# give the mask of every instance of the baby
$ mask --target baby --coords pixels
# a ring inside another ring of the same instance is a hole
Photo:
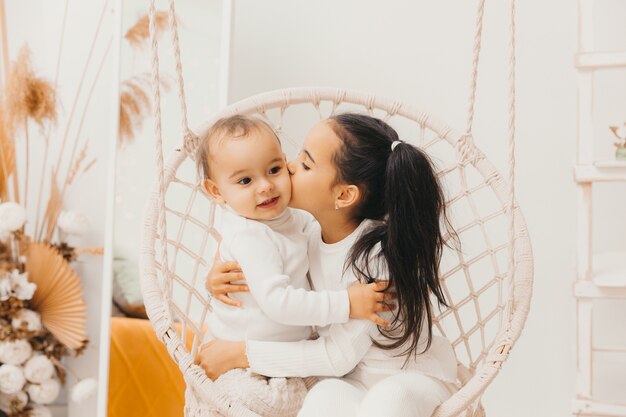
[[[203,179],[203,187],[209,196],[224,209],[222,218],[216,228],[222,237],[219,254],[223,261],[238,261],[247,279],[249,293],[231,294],[233,298],[246,305],[243,309],[212,300],[213,310],[208,319],[209,339],[216,338],[224,340],[293,341],[308,339],[312,332],[311,326],[326,326],[330,324],[347,322],[348,318],[367,319],[382,325],[388,325],[375,312],[380,310],[383,288],[377,284],[355,284],[347,290],[333,291],[311,291],[307,276],[308,267],[307,246],[314,220],[308,213],[288,207],[291,196],[291,182],[280,140],[269,125],[257,119],[237,115],[218,120],[205,135],[198,152],[198,166]]]

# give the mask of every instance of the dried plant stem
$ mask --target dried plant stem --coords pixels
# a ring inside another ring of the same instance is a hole
[[[29,148],[29,136],[28,123],[28,119],[24,120],[25,144],[26,151],[25,160],[25,170],[24,193],[24,202],[23,207],[27,210],[28,190],[29,168],[29,162],[30,158],[29,157],[30,153]]]
[[[85,143],[81,150],[72,167],[67,177],[67,185],[72,184],[73,181],[78,174],[81,166],[87,155],[88,141],[85,141]]]
[[[63,136],[62,144],[59,153],[56,164],[52,167],[58,170],[64,153],[63,150],[65,147],[67,141],[69,130],[73,117],[86,75],[95,47],[96,41],[100,32],[101,25],[106,11],[108,0],[104,0],[103,6],[90,48],[81,76],[78,86],[66,124]],[[49,217],[45,215],[40,228],[35,230],[35,234],[40,241],[46,231],[46,221]]]
[[[98,256],[103,255],[104,251],[104,247],[85,247],[81,248],[77,248],[73,251],[78,255],[85,254],[89,254]]]
[[[60,167],[62,157],[64,153],[62,150],[64,149],[68,138],[69,129],[73,118],[77,103],[79,98],[89,65],[95,49],[96,40],[97,40],[105,13],[108,0],[105,0],[96,29],[90,48],[89,52],[74,99],[67,121],[60,150],[55,167]]]
[[[4,143],[0,143],[0,168],[1,170],[0,177],[3,181],[2,188],[0,195],[0,200],[5,201],[8,196],[8,168],[6,165],[6,160],[5,149]]]
[[[2,188],[0,198],[4,201],[8,200],[9,194],[9,176],[16,166],[13,162],[14,156],[14,147],[9,145],[9,139],[7,136],[6,127],[4,121],[4,116],[2,106],[0,106],[0,165],[1,173],[0,177],[2,182],[1,184]]]
[[[89,91],[87,97],[83,110],[74,142],[71,155],[70,154],[69,165],[67,171],[67,175],[60,193],[60,199],[63,201],[67,185],[70,183],[72,178],[71,171],[82,129],[92,95],[107,57],[113,42],[113,37],[111,37],[103,56]]]
[[[59,197],[59,192],[57,182],[57,173],[55,169],[53,169],[50,179],[50,194],[46,210],[44,214],[44,219],[42,223],[42,228],[44,228],[42,235],[43,239],[41,238],[37,239],[40,241],[50,242],[55,229],[57,219],[62,207],[62,201]]]
[[[0,19],[1,31],[0,36],[2,36],[2,57],[4,70],[4,74],[3,79],[5,84],[9,73],[9,60],[8,45],[6,24],[6,20],[5,5],[4,0],[0,0]]]
[[[51,137],[52,124],[48,124],[47,131],[45,136],[44,153],[42,167],[45,167],[41,171],[41,175],[37,203],[34,233],[36,233],[39,228],[39,223],[41,207],[42,206],[41,201],[43,193],[42,191],[44,186],[44,180],[46,176],[45,168],[48,163],[50,135]],[[61,31],[59,45],[59,51],[57,57],[56,69],[55,71],[54,88],[56,89],[58,85],[58,80],[60,69],[60,64],[62,55],[64,35],[66,26],[66,22],[69,0],[65,0],[65,4],[64,13],[61,27]]]
[[[44,154],[42,166],[43,168],[41,174],[38,197],[37,201],[36,218],[34,231],[35,236],[39,228],[39,223],[41,203],[42,196],[43,194],[45,174],[45,168],[48,162],[50,135],[51,128],[49,123],[47,133],[45,139],[44,150]],[[56,81],[55,84],[56,87]]]
[[[2,56],[4,73],[3,78],[4,83],[6,83],[9,75],[9,56],[8,41],[6,19],[5,5],[4,0],[0,0],[0,23],[1,29],[0,34],[2,38]],[[13,190],[14,194],[13,199],[14,202],[19,203],[19,194],[18,175],[17,170],[13,170]],[[7,188],[8,186],[8,177],[7,179]],[[4,154],[4,149],[2,151]],[[3,165],[3,169],[5,168]]]

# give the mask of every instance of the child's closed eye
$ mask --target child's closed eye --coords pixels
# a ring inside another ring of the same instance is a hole
[[[306,171],[310,170],[310,167],[308,166],[303,162],[302,165],[303,169]]]

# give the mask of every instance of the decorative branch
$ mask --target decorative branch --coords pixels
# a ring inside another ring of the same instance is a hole
[[[67,16],[68,6],[69,0],[65,0],[65,4],[63,18],[61,26],[61,30],[54,81],[54,88],[56,89],[58,85],[58,79],[60,71],[60,64],[63,50]],[[52,129],[52,125],[50,123],[45,136],[43,161],[41,166],[46,167],[48,163],[50,139]],[[41,204],[43,192],[39,192],[37,200],[34,232],[36,233],[39,229],[40,213],[42,204]],[[45,169],[42,169],[40,177],[39,190],[43,190],[45,175]]]

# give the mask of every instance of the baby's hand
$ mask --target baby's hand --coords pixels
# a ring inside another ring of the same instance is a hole
[[[394,310],[396,305],[388,303],[396,298],[396,294],[383,292],[388,288],[388,281],[379,281],[371,284],[354,283],[348,290],[350,308],[350,318],[358,319],[369,320],[380,326],[387,327],[392,324],[383,319],[376,313]]]
[[[228,305],[240,307],[242,303],[229,297],[227,293],[236,292],[249,292],[248,286],[244,284],[232,284],[232,282],[246,280],[237,262],[221,262],[216,260],[212,268],[209,272],[205,285],[207,290],[212,294],[214,298]]]

